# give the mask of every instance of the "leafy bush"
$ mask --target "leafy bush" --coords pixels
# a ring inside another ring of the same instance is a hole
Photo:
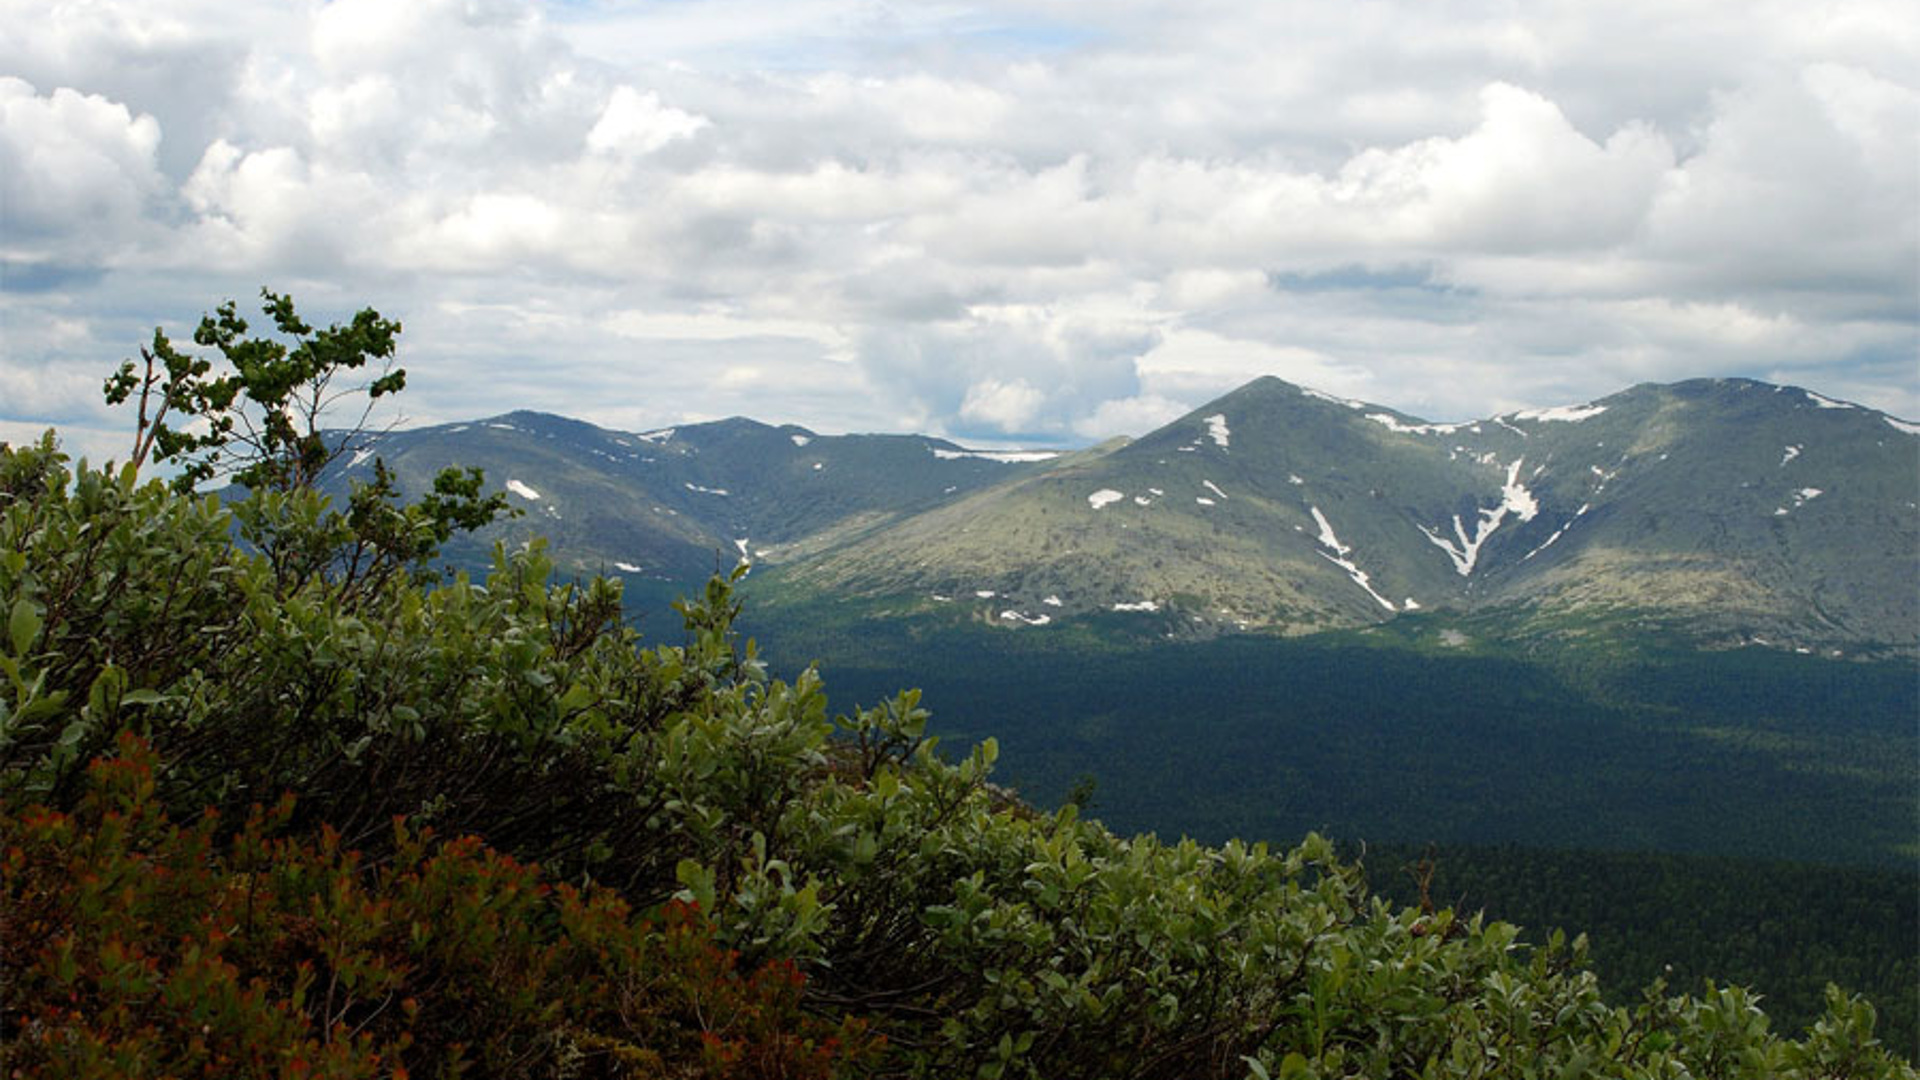
[[[372,868],[330,828],[307,838],[285,835],[294,799],[254,813],[225,844],[211,813],[186,826],[170,821],[155,800],[157,758],[130,735],[116,757],[93,764],[89,788],[72,814],[34,806],[10,823],[4,861],[7,920],[0,927],[0,957],[4,957],[7,1060],[17,1075],[405,1076],[409,1065],[440,1075],[828,1077],[879,1048],[858,1021],[824,1022],[800,1013],[802,978],[791,963],[775,961],[743,973],[696,907],[674,900],[641,919],[610,890],[546,884],[539,872],[468,837],[445,844],[397,819],[389,858]]]
[[[1652,988],[1631,1008],[1603,1000],[1579,940],[1526,948],[1509,925],[1387,905],[1317,836],[1291,851],[1120,838],[1071,811],[1040,815],[991,784],[992,740],[950,761],[913,693],[833,718],[818,674],[771,681],[732,627],[739,605],[724,577],[684,604],[685,642],[644,648],[621,622],[617,582],[554,584],[540,548],[498,553],[487,583],[343,574],[326,501],[307,490],[256,493],[232,508],[64,461],[49,445],[0,453],[0,673],[0,794],[31,841],[9,846],[8,927],[48,927],[8,938],[8,961],[34,970],[32,993],[9,986],[1,1037],[9,1054],[51,1054],[43,1035],[70,1020],[74,1046],[99,1024],[101,1054],[156,1030],[152,1046],[180,1053],[177,1007],[226,999],[250,1023],[343,1056],[340,1070],[404,1060],[491,1074],[569,1074],[573,1054],[677,1053],[691,1030],[792,1051],[839,1035],[831,1063],[891,1077],[1602,1076],[1913,1076],[1872,1039],[1872,1007],[1837,993],[1801,1043],[1777,1037],[1745,991],[1710,987],[1697,999]],[[324,573],[277,573],[274,555],[233,543],[235,528],[306,539]],[[755,1020],[736,1030],[674,1012],[699,988],[719,985]],[[84,767],[132,730],[156,756],[125,749],[100,788]],[[46,986],[82,993],[81,1020],[39,1009]],[[626,978],[661,968],[677,974],[629,1006]],[[703,1068],[762,1068],[719,1048]],[[887,1041],[870,1062],[859,1018]],[[251,1044],[237,1033],[217,1050],[239,1061]],[[636,928],[630,910],[661,913]]]

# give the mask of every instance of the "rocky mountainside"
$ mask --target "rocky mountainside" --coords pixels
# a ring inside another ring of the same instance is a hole
[[[420,491],[446,465],[477,466],[523,515],[451,550],[452,554],[481,562],[494,539],[549,538],[559,564],[571,572],[615,574],[672,585],[691,584],[745,556],[758,560],[852,536],[978,490],[1054,453],[1002,454],[967,450],[941,439],[898,435],[821,436],[792,425],[776,427],[741,418],[641,433],[618,432],[547,414],[522,411],[477,421],[370,436],[328,481],[337,488],[370,475],[376,455],[397,473],[403,490]]]
[[[1648,618],[1727,642],[1750,640],[1799,648],[1913,647],[1920,623],[1920,427],[1794,388],[1735,379],[1640,386],[1589,404],[1444,425],[1268,379],[1260,379],[1127,446],[1067,461],[980,491],[789,567],[784,576],[802,592],[921,598],[921,605],[970,604],[989,622],[1028,627],[1106,611],[1162,618],[1169,632],[1264,629],[1295,633],[1375,622],[1416,610],[1516,611],[1537,625],[1610,617]]]
[[[528,515],[505,530],[550,535],[565,566],[667,581],[690,581],[742,556],[754,561],[769,604],[792,611],[829,599],[899,616],[958,617],[1013,630],[1134,620],[1140,628],[1181,637],[1239,631],[1302,633],[1380,622],[1414,612],[1506,613],[1536,632],[1579,634],[1596,624],[1657,623],[1716,644],[1756,643],[1800,650],[1913,652],[1920,644],[1920,426],[1795,388],[1737,379],[1642,385],[1592,403],[1444,425],[1263,377],[1142,438],[1063,455],[982,453],[919,436],[827,436],[739,419],[631,435],[532,413],[383,436],[355,458],[363,470],[376,452],[414,483],[447,463],[482,466]]]

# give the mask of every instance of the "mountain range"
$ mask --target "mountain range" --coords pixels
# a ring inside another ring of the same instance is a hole
[[[378,455],[416,492],[445,465],[478,466],[523,514],[448,547],[454,565],[478,571],[496,543],[547,537],[561,573],[618,575],[644,638],[657,643],[679,625],[663,605],[746,559],[745,623],[770,671],[788,678],[816,662],[828,673],[834,710],[892,700],[902,686],[922,688],[943,752],[994,738],[1003,758],[995,781],[1039,808],[1072,802],[1120,832],[1290,843],[1311,829],[1371,856],[1379,888],[1429,886],[1412,869],[1444,865],[1434,898],[1519,913],[1534,932],[1615,924],[1604,970],[1625,995],[1659,974],[1681,984],[1706,972],[1752,982],[1795,1015],[1812,1015],[1829,980],[1871,986],[1897,1017],[1912,1017],[1916,718],[1920,713],[1920,425],[1796,388],[1736,379],[1637,386],[1589,403],[1446,424],[1268,379],[1256,380],[1144,436],[1071,451],[986,452],[919,435],[827,435],[739,418],[632,434],[532,412],[379,435],[342,460],[334,484],[368,473]],[[1731,884],[1751,914],[1718,914]]]
[[[1074,451],[974,451],[942,439],[907,435],[827,435],[739,418],[632,434],[533,412],[371,436],[340,466],[336,482],[356,477],[378,454],[410,489],[447,464],[480,466],[524,515],[477,538],[479,543],[544,534],[568,571],[619,574],[643,590],[677,590],[747,559],[774,609],[822,604],[1036,633],[1073,625],[1187,639],[1248,631],[1292,635],[1378,624],[1416,613],[1503,617],[1521,634],[1550,637],[1657,624],[1698,642],[1856,655],[1920,650],[1920,425],[1802,389],[1735,378],[1640,385],[1590,403],[1442,424],[1265,377],[1254,381],[1144,436]]]

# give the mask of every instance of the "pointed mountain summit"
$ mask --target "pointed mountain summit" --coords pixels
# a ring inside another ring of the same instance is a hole
[[[828,603],[843,611],[964,621],[1011,630],[1073,624],[1179,638],[1248,631],[1296,634],[1369,625],[1412,614],[1507,618],[1515,634],[1575,636],[1603,627],[1674,629],[1699,642],[1846,652],[1920,652],[1920,425],[1794,388],[1732,378],[1642,385],[1590,403],[1445,424],[1262,377],[1146,435],[1070,453],[977,451],[923,435],[826,435],[739,418],[629,434],[532,411],[377,436],[332,479],[344,485],[382,457],[412,491],[447,464],[479,466],[524,514],[449,554],[477,565],[493,541],[548,536],[564,572],[616,573],[661,592],[681,591],[744,557],[772,618]]]
[[[1154,619],[1175,636],[1256,629],[1294,633],[1357,626],[1416,611],[1515,612],[1539,627],[1626,620],[1680,627],[1711,642],[1911,650],[1920,634],[1914,575],[1920,544],[1920,445],[1914,424],[1794,388],[1734,379],[1640,386],[1591,403],[1443,425],[1263,377],[1123,447],[1062,460],[783,567],[784,593],[887,598],[889,610],[966,605],[984,622],[1018,628],[1114,614]]]

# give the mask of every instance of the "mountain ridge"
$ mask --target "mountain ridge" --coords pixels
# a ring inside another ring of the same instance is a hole
[[[753,563],[773,606],[797,610],[826,597],[867,603],[894,616],[956,618],[1013,631],[1128,614],[1170,637],[1253,631],[1299,634],[1369,625],[1410,613],[1509,611],[1542,633],[1579,634],[1596,621],[1679,625],[1701,642],[1867,652],[1920,648],[1920,600],[1913,585],[1920,546],[1920,425],[1798,388],[1735,378],[1640,384],[1592,402],[1444,424],[1262,376],[1139,438],[1068,452],[980,451],[922,435],[829,435],[741,418],[626,434],[528,412],[377,437],[353,462],[377,453],[415,484],[443,464],[481,465],[574,569],[684,582],[743,558]]]
[[[1649,609],[1699,622],[1717,637],[1766,632],[1802,641],[1911,644],[1917,614],[1912,599],[1916,474],[1913,435],[1892,418],[1783,386],[1712,380],[1635,387],[1592,403],[1444,425],[1262,378],[1078,469],[1028,478],[1021,489],[980,494],[963,527],[949,514],[875,533],[837,556],[784,570],[815,591],[992,595],[987,621],[1032,626],[1037,602],[1056,596],[1059,615],[1104,609],[1179,616],[1216,628],[1306,632],[1358,625],[1410,611],[1538,604],[1550,612]],[[1105,588],[1073,594],[1059,564],[1067,555],[1098,558]],[[1874,547],[1845,534],[1864,520],[1891,538]],[[1823,558],[1820,547],[1849,547],[1849,559]],[[983,531],[1000,534],[990,546],[966,539]]]

